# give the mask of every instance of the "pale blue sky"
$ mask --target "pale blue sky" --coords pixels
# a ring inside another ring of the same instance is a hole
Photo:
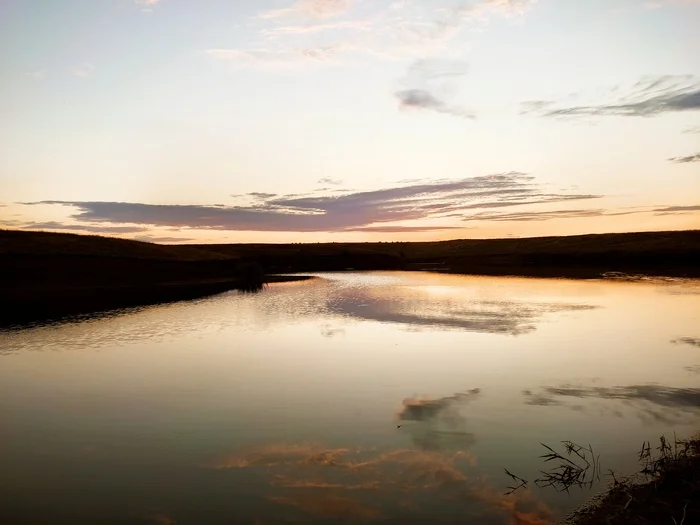
[[[297,0],[3,0],[0,4],[0,206],[0,227],[99,232],[132,238],[213,241],[400,240],[700,228],[700,2],[692,0]],[[486,176],[515,172],[504,180]],[[304,202],[288,194],[305,194]]]

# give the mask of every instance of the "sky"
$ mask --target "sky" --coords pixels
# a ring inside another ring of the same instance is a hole
[[[700,0],[179,0],[0,0],[0,228],[103,234],[161,243],[406,241],[700,229]]]

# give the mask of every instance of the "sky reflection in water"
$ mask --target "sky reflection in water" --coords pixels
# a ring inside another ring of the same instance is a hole
[[[682,292],[686,283],[620,283],[491,278],[384,272],[364,274],[325,274],[313,281],[272,286],[260,295],[225,294],[200,301],[133,310],[88,321],[0,332],[0,462],[0,485],[7,497],[0,507],[0,521],[16,523],[141,523],[323,523],[328,522],[407,523],[429,519],[439,523],[546,524],[590,495],[584,492],[568,497],[543,490],[504,497],[504,466],[526,478],[538,473],[541,441],[553,444],[565,439],[591,444],[601,455],[602,469],[633,469],[636,444],[664,433],[692,434],[700,420],[700,390],[697,383],[700,295]]]

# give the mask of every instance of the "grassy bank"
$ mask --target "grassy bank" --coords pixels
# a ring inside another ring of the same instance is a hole
[[[687,440],[675,440],[669,443],[665,438],[661,439],[658,448],[646,442],[639,453],[640,471],[632,477],[621,478],[612,474],[612,483],[610,489],[582,508],[578,509],[565,520],[565,525],[656,525],[660,524],[687,525],[700,523],[700,437]]]
[[[469,240],[410,243],[247,244],[208,245],[163,245],[86,235],[0,230],[0,306],[3,312],[0,324],[23,322],[101,310],[199,297],[226,290],[247,287],[241,268],[257,265],[262,275],[341,270],[427,270],[467,274],[583,278],[597,278],[606,272],[682,277],[700,277],[700,231],[635,233],[516,239]]]

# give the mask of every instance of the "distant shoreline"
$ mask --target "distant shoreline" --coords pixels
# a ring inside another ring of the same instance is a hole
[[[586,235],[562,237],[414,242],[295,244],[160,245],[106,237],[56,233],[0,230],[0,327],[107,310],[193,299],[244,287],[239,269],[252,264],[269,283],[304,279],[282,275],[340,271],[433,271],[448,274],[545,278],[596,279],[613,274],[619,280],[637,280],[645,277],[700,278],[700,230]]]

